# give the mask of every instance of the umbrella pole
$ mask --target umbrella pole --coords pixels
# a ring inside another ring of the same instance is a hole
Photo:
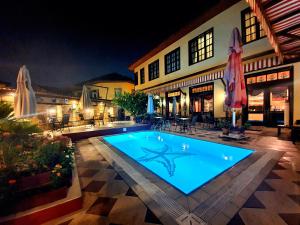
[[[236,126],[236,112],[234,109],[232,112],[232,124],[235,129]]]

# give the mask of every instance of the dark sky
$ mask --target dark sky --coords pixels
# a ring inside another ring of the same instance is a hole
[[[0,5],[0,80],[14,83],[20,66],[26,63],[33,81],[39,84],[59,87],[68,86],[93,77],[112,72],[118,72],[129,76],[133,76],[127,69],[129,64],[150,50],[166,38],[199,15],[208,7],[214,4],[220,0],[187,0],[178,2],[170,0],[147,0],[133,1],[127,0],[69,1],[31,1],[3,1]]]

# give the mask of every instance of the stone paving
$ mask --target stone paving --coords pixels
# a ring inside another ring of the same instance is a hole
[[[300,151],[287,151],[278,162],[252,195],[249,198],[239,211],[231,220],[228,225],[282,225],[300,225]]]
[[[109,164],[86,139],[77,143],[76,159],[79,176],[83,194],[83,208],[81,211],[74,214],[49,223],[47,224],[74,225],[134,225],[149,225],[162,224],[157,218],[145,205],[133,191],[115,171]]]
[[[282,225],[300,225],[300,158],[299,145],[294,145],[289,141],[278,139],[275,135],[267,136],[266,137],[263,132],[250,134],[251,139],[247,141],[242,141],[236,144],[247,147],[255,145],[266,150],[276,150],[284,154],[268,174],[262,175],[262,179],[256,180],[257,185],[253,186],[255,191],[249,191],[243,196],[237,196],[235,200],[227,208],[229,215],[226,213],[217,219],[211,220],[210,224],[249,225],[265,225],[269,224]],[[84,209],[80,212],[55,222],[55,224],[105,224],[109,225],[118,224],[128,225],[141,224],[160,224],[162,223],[146,205],[142,201],[129,186],[131,185],[122,178],[124,174],[120,176],[87,140],[77,143],[78,151],[76,155],[78,169],[84,197]],[[207,190],[201,190],[201,195],[184,197],[170,189],[173,196],[176,196],[177,202],[187,209],[196,208],[195,200],[200,200],[196,198],[207,198]],[[219,141],[218,132],[202,131],[191,135],[214,141]],[[159,183],[164,186],[164,181]],[[158,211],[154,211],[157,216]],[[165,185],[164,187],[171,188]]]

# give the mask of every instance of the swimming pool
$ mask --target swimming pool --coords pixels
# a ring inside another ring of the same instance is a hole
[[[162,132],[150,131],[144,131],[108,136],[102,138],[107,142],[139,163],[187,195],[248,156],[254,152],[251,150],[225,145],[181,136]]]

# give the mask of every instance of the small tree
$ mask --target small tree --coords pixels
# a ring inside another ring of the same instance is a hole
[[[148,98],[146,94],[142,92],[136,91],[137,92],[127,93],[127,92],[118,95],[112,100],[114,104],[124,109],[131,114],[131,116],[135,117],[136,118],[137,116],[146,114],[147,108],[147,104]],[[156,108],[158,104],[158,101],[155,99],[153,99],[154,103],[154,108]]]

